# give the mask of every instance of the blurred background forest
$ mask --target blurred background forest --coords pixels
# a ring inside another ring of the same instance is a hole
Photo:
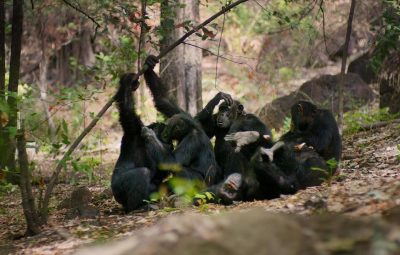
[[[19,234],[24,228],[21,207],[9,201],[19,199],[17,185],[21,167],[19,149],[16,153],[20,130],[25,133],[29,161],[28,165],[39,207],[60,159],[77,136],[87,127],[102,107],[115,93],[120,75],[127,72],[138,72],[148,54],[156,55],[185,33],[230,2],[205,0],[197,1],[165,1],[161,0],[129,1],[44,0],[34,1],[6,0],[1,3],[0,28],[1,61],[0,100],[0,197],[9,206],[0,208],[0,215],[20,215],[2,217],[1,224],[12,222],[15,229],[2,229],[0,238],[6,240],[11,236]],[[278,135],[289,128],[289,107],[296,99],[307,99],[338,113],[338,87],[343,56],[346,50],[345,43],[351,0],[253,0],[235,7],[192,36],[162,59],[158,71],[162,79],[170,89],[170,94],[182,108],[195,115],[218,91],[228,93],[243,103],[247,112],[256,113]],[[344,134],[352,134],[366,125],[396,119],[400,110],[400,3],[395,0],[357,0],[349,45],[346,54],[348,69],[344,79]],[[109,189],[112,170],[118,155],[122,131],[118,122],[118,111],[112,107],[60,167],[60,174],[55,176],[58,184],[55,190],[56,200],[51,200],[45,214],[58,211],[57,204],[76,186],[87,185],[101,195]],[[160,119],[153,105],[153,100],[142,80],[140,90],[135,94],[138,112],[146,124]],[[118,206],[109,201],[107,207]],[[21,46],[19,58],[17,45]]]

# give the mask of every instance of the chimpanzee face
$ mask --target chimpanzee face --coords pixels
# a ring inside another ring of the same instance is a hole
[[[186,136],[190,129],[190,125],[189,124],[180,114],[176,114],[169,119],[167,120],[166,125],[163,130],[161,134],[161,138],[164,143],[168,143],[172,141],[173,140],[182,140],[184,136]]]
[[[316,106],[311,103],[304,101],[299,101],[299,102],[292,106],[291,110],[292,120],[292,128],[291,126],[292,131],[298,131],[303,132],[305,131],[313,124],[317,110]]]
[[[243,112],[244,106],[239,103],[235,101],[232,105],[229,106],[226,102],[224,102],[220,105],[219,110],[217,116],[217,126],[221,128],[229,128],[233,122],[233,121],[237,119],[237,117],[243,114]]]

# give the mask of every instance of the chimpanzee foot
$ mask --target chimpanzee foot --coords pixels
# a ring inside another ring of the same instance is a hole
[[[222,198],[226,197],[224,198],[231,200],[235,199],[238,196],[240,188],[241,188],[243,179],[241,174],[235,173],[230,175],[229,175],[221,187],[219,191]]]

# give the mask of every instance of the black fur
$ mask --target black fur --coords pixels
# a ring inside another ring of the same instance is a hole
[[[312,146],[317,153],[322,156],[325,160],[329,160],[333,158],[338,162],[341,160],[341,149],[342,151],[341,139],[336,121],[333,115],[329,110],[323,109],[318,109],[317,106],[309,102],[304,101],[300,101],[292,106],[291,110],[292,130],[282,136],[281,140],[291,142],[295,142],[299,144],[305,142],[308,146]]]
[[[127,213],[144,205],[144,200],[148,200],[149,194],[157,190],[158,186],[168,173],[167,172],[157,171],[157,163],[148,153],[148,146],[145,141],[141,136],[141,131],[143,124],[134,109],[134,101],[132,93],[139,86],[138,81],[133,80],[134,74],[127,74],[121,77],[119,89],[115,96],[116,101],[119,112],[119,119],[124,133],[122,139],[119,157],[112,175],[111,186],[114,197],[118,203],[122,204]],[[159,123],[155,123],[149,126],[158,133],[162,132],[164,125]],[[170,147],[166,145],[167,150]]]
[[[241,178],[237,178],[238,173],[229,175],[224,181],[216,185],[210,187],[205,191],[215,193],[214,199],[206,199],[206,202],[216,202],[226,204],[230,204],[234,201],[247,201],[277,198],[282,194],[293,194],[300,189],[321,184],[327,176],[328,168],[323,158],[310,148],[304,147],[300,150],[294,149],[294,144],[290,143],[286,143],[274,153],[274,158],[272,163],[269,158],[261,153],[260,148],[253,155],[249,161],[249,168],[241,174]],[[195,199],[194,203],[199,204],[200,199]]]
[[[165,150],[156,153],[164,156],[160,163],[178,164],[182,169],[176,174],[176,176],[188,179],[196,179],[204,181],[208,185],[213,184],[219,169],[216,163],[211,144],[207,136],[197,122],[189,115],[184,113],[174,115],[168,120],[161,137],[164,142],[170,142],[173,140],[177,140],[177,144],[175,150],[171,153]],[[157,137],[153,135],[146,138],[156,141]],[[158,150],[162,146],[158,146],[151,149],[154,151]],[[153,142],[149,144],[157,145],[157,142]]]
[[[215,136],[215,145],[214,150],[216,159],[223,172],[223,179],[233,173],[242,173],[247,167],[249,162],[246,159],[242,153],[235,153],[231,143],[225,141],[224,137],[228,134],[243,131],[255,131],[259,132],[261,136],[266,135],[272,136],[271,132],[265,124],[256,116],[252,114],[248,114],[243,111],[243,106],[237,101],[230,99],[229,95],[220,92],[208,103],[202,111],[197,114],[195,118],[199,121],[210,139]],[[243,150],[251,154],[255,152],[256,144]],[[218,105],[221,100],[225,100],[220,106],[217,114],[213,114],[214,108]],[[223,121],[219,121],[225,118],[228,123],[224,125],[219,124]]]

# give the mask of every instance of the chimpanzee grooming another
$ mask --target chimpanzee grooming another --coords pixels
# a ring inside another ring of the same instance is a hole
[[[336,121],[333,115],[329,110],[323,109],[318,109],[316,105],[306,101],[299,101],[291,107],[291,116],[292,126],[290,131],[282,136],[280,140],[287,142],[292,142],[300,144],[305,143],[309,146],[313,147],[316,152],[326,160],[335,159],[338,163],[341,158],[341,139]]]
[[[205,106],[205,108],[196,115],[196,119],[201,123],[208,136],[211,138],[215,135],[215,145],[214,150],[217,162],[223,170],[224,178],[233,173],[242,173],[247,167],[249,162],[243,154],[244,153],[236,153],[231,143],[228,142],[224,139],[227,134],[244,131],[256,131],[260,137],[265,135],[272,136],[270,131],[266,125],[256,116],[252,114],[245,113],[243,105],[239,102],[232,99],[230,95],[220,92]],[[253,154],[258,145],[255,143],[253,147],[249,146],[245,147],[247,152]],[[220,104],[218,113],[213,114],[214,108],[219,104],[221,100],[225,100]]]
[[[241,172],[246,166],[247,162],[241,153],[234,153],[232,145],[224,140],[225,134],[243,131],[256,131],[263,135],[271,135],[270,131],[254,114],[245,114],[243,105],[236,101],[232,100],[230,95],[220,92],[206,105],[204,109],[197,114],[195,118],[201,125],[203,129],[209,138],[216,137],[214,150],[216,159],[223,172],[223,176],[218,177],[221,179],[234,172]],[[168,99],[166,87],[162,85],[161,81],[153,69],[158,62],[157,58],[153,56],[149,56],[145,62],[148,67],[144,75],[146,82],[153,95],[156,109],[168,117],[184,112],[180,108],[173,104]],[[214,108],[219,104],[221,100],[225,101],[220,105],[218,114],[213,114]]]
[[[126,74],[121,77],[119,89],[115,96],[116,101],[119,111],[119,117],[120,123],[123,129],[123,135],[121,143],[120,154],[112,175],[111,186],[113,194],[117,202],[123,205],[126,212],[132,211],[144,205],[144,200],[147,199],[151,192],[156,191],[159,185],[168,174],[166,171],[157,171],[157,163],[148,153],[147,145],[141,135],[141,130],[143,125],[140,119],[134,109],[134,100],[132,94],[138,87],[140,82],[133,80],[134,74]],[[152,123],[149,127],[159,134],[163,131],[164,125],[160,123]],[[171,150],[171,144],[160,144],[167,150]]]
[[[182,171],[177,175],[179,176],[191,179],[197,179],[204,180],[206,184],[212,184],[216,181],[216,176],[220,175],[220,170],[216,162],[211,143],[200,124],[188,114],[181,109],[168,98],[166,88],[162,83],[160,79],[153,70],[154,66],[158,62],[155,56],[149,56],[145,62],[148,67],[144,75],[146,82],[152,92],[157,110],[169,118],[166,126],[161,136],[162,141],[170,142],[177,139],[178,143],[171,156],[167,156],[169,163],[176,163],[182,166]],[[151,141],[158,139],[145,131],[145,137]],[[153,149],[160,148],[160,146],[154,146]],[[158,143],[151,143],[155,145]]]
[[[155,151],[157,155],[164,155],[163,159],[160,160],[161,163],[179,164],[182,168],[177,174],[177,176],[182,178],[204,180],[207,185],[213,184],[215,181],[216,175],[219,170],[212,150],[212,146],[208,138],[198,123],[189,115],[185,113],[179,113],[181,114],[176,114],[167,120],[166,126],[161,135],[161,140],[166,143],[170,143],[173,140],[177,140],[178,144],[173,152],[164,149],[161,142],[158,141],[158,137],[150,130],[144,127],[142,132],[143,136],[152,148],[151,151]]]
[[[271,147],[266,147],[260,146],[250,160],[250,167],[241,174],[236,173],[228,176],[224,181],[219,184],[209,187],[206,191],[214,193],[215,197],[211,199],[195,199],[195,204],[199,204],[199,202],[217,202],[225,204],[230,204],[234,201],[243,201],[269,199],[278,197],[282,194],[293,194],[299,189],[321,184],[326,174],[323,170],[328,169],[324,159],[311,149],[306,146],[295,146],[290,142],[285,143],[280,140]],[[266,138],[258,138],[254,132],[239,132],[227,136],[227,141],[234,141],[241,146],[247,147],[246,143],[250,144]]]

